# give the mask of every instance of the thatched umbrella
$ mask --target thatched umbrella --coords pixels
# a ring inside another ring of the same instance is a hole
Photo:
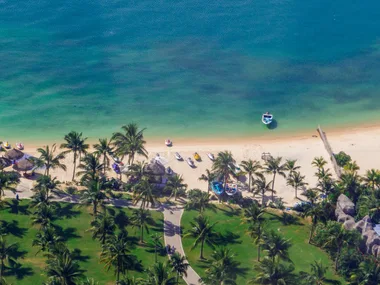
[[[6,158],[12,160],[16,160],[21,159],[24,155],[25,154],[21,151],[16,149],[12,149],[8,151],[7,151],[5,155],[3,156]]]
[[[0,169],[3,169],[11,165],[12,164],[10,160],[4,157],[0,157]]]
[[[155,161],[149,164],[145,167],[145,173],[149,175],[157,176],[161,176],[165,175],[165,166],[160,163],[161,162]]]
[[[28,159],[24,159],[22,160],[17,162],[13,167],[15,170],[19,171],[23,171],[25,172],[33,169],[34,168],[34,164],[29,160]]]

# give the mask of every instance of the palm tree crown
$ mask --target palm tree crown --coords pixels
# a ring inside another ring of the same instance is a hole
[[[49,173],[50,169],[54,169],[59,168],[66,171],[66,166],[62,163],[61,162],[65,157],[65,153],[60,153],[56,155],[55,154],[56,148],[56,144],[53,144],[51,148],[48,145],[44,148],[39,148],[36,150],[40,153],[40,157],[38,158],[43,164],[45,168],[45,175],[49,176]]]

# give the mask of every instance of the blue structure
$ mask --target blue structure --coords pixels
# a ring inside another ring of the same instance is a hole
[[[217,195],[221,195],[224,192],[223,183],[215,181],[211,183],[211,185],[213,192],[217,194]]]

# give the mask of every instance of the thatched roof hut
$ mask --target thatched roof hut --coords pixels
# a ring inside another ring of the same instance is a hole
[[[21,151],[16,149],[12,149],[8,151],[7,151],[5,155],[3,156],[6,158],[12,160],[16,160],[21,159],[24,155],[25,154]]]
[[[165,175],[165,166],[158,161],[154,160],[149,164],[146,165],[144,171],[147,175],[156,176],[161,176]]]
[[[34,168],[34,164],[29,160],[28,159],[24,159],[16,163],[13,167],[15,170],[20,171],[25,171],[25,172],[33,169]]]

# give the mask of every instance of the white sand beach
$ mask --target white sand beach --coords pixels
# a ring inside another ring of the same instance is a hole
[[[154,141],[148,141],[146,147],[149,153],[149,160],[160,154],[161,160],[165,166],[169,166],[177,173],[183,176],[189,189],[196,188],[206,191],[207,187],[206,183],[198,179],[207,169],[211,169],[212,163],[207,156],[208,151],[216,155],[219,151],[230,150],[238,163],[243,160],[252,159],[263,162],[261,156],[263,152],[270,152],[272,156],[280,156],[284,159],[296,159],[302,175],[305,175],[310,187],[314,187],[316,183],[315,168],[310,164],[315,156],[322,156],[329,162],[328,166],[335,175],[328,155],[323,143],[314,129],[309,132],[295,137],[286,137],[266,139],[262,138],[256,138],[233,140],[220,140],[216,141],[208,140],[197,140],[187,141],[175,140],[172,147],[165,146],[163,138],[161,143]],[[361,168],[359,173],[363,173],[369,168],[380,168],[380,127],[365,127],[337,132],[327,132],[327,137],[334,152],[344,151],[356,161]],[[286,185],[286,179],[278,177],[275,184],[276,196],[281,197],[289,205],[293,205],[296,201],[292,187]],[[50,173],[61,181],[70,181],[72,174],[72,156],[68,155],[64,163],[67,165],[67,171],[57,170]],[[195,162],[196,168],[190,168],[186,161],[177,161],[174,155],[178,151],[184,159],[193,156],[194,152],[198,152],[202,158],[202,162]],[[44,145],[26,145],[25,152],[32,155],[37,155],[36,149]],[[243,191],[243,195],[249,194]],[[113,175],[110,170],[109,175]],[[268,176],[268,181],[272,179]]]

